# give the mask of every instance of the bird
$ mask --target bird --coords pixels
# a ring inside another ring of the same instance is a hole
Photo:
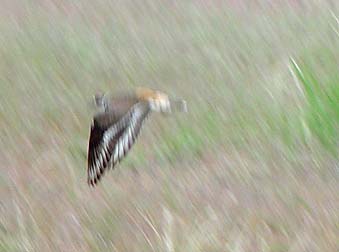
[[[105,93],[98,93],[94,95],[94,102],[98,111],[94,114],[91,125],[88,144],[87,163],[87,181],[89,185],[93,187],[97,184],[108,169],[114,169],[128,153],[136,141],[144,122],[152,112],[159,112],[165,114],[169,114],[176,111],[183,112],[187,112],[187,108],[186,101],[182,99],[175,99],[171,98],[166,94],[160,91],[148,88],[143,87],[137,88],[132,92],[122,93],[113,96]]]

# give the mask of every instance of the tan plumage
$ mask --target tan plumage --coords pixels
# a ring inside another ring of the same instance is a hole
[[[161,92],[149,89],[139,88],[134,94],[130,94],[113,97],[105,95],[96,95],[95,100],[96,104],[100,111],[94,116],[91,128],[88,147],[88,166],[87,170],[88,176],[88,183],[93,186],[99,181],[108,168],[114,168],[126,155],[131,148],[139,134],[145,118],[153,111],[167,113],[178,109],[182,111],[186,111],[186,103],[182,100],[170,100],[167,95]]]

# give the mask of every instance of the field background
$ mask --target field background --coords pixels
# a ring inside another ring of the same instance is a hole
[[[339,252],[339,6],[338,1],[306,0],[271,1],[265,0],[200,0],[94,1],[38,0],[0,0],[0,251],[147,251],[214,252],[218,251],[323,252]],[[155,115],[147,122],[136,145],[115,171],[109,172],[95,189],[88,188],[86,181],[86,154],[90,122],[94,111],[90,104],[93,94],[99,90],[113,92],[137,87],[146,86],[162,90],[175,97],[187,99],[189,113],[166,117]]]

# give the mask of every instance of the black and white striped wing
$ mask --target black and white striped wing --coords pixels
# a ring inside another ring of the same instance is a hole
[[[139,102],[134,105],[125,115],[118,119],[108,112],[101,114],[94,118],[91,130],[88,151],[88,183],[93,186],[100,180],[106,169],[110,168],[114,168],[117,163],[126,155],[136,140],[137,136],[138,136],[144,120],[150,111],[148,102]]]

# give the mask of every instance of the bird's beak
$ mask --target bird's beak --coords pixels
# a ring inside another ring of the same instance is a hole
[[[187,102],[185,100],[181,99],[170,99],[170,104],[171,112],[183,112],[187,113]]]

